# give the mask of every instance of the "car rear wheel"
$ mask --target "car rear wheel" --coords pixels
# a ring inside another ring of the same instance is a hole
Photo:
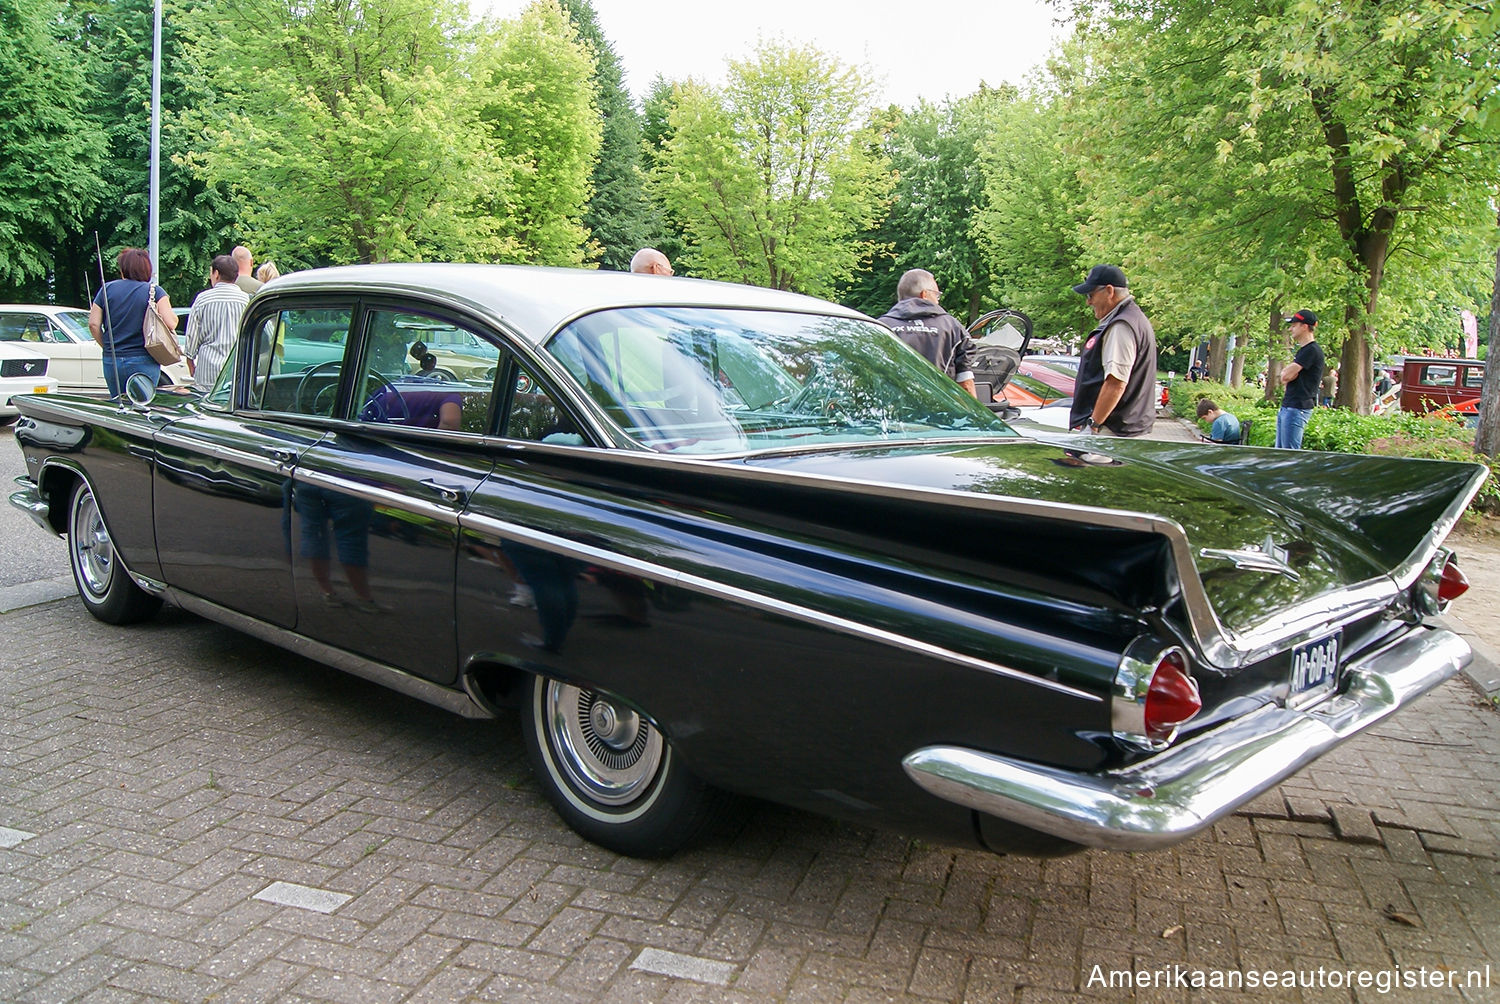
[[[729,796],[703,783],[686,769],[656,725],[614,696],[539,676],[531,676],[523,709],[523,730],[532,764],[549,800],[571,828],[590,841],[627,856],[648,858],[667,856],[693,840],[730,805]]]
[[[77,590],[86,607],[94,617],[111,624],[125,624],[151,617],[160,607],[163,600],[144,591],[134,582],[121,564],[88,482],[80,481],[74,490],[69,509],[68,536],[70,561]]]

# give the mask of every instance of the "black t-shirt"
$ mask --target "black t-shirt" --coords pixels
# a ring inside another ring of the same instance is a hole
[[[1298,349],[1293,361],[1301,367],[1299,374],[1286,385],[1281,407],[1301,410],[1311,409],[1317,406],[1324,367],[1324,354],[1317,341],[1312,341]]]

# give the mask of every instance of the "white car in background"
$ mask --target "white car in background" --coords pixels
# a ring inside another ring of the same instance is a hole
[[[16,395],[36,393],[55,393],[58,388],[58,381],[47,373],[49,360],[44,356],[24,346],[0,340],[0,424],[6,424],[19,413],[13,399]]]
[[[48,305],[0,304],[0,343],[20,345],[50,359],[49,374],[56,379],[57,389],[66,392],[94,394],[108,393],[104,374],[105,354],[89,333],[87,310],[71,307]],[[164,368],[175,384],[191,384],[192,380],[185,362]]]

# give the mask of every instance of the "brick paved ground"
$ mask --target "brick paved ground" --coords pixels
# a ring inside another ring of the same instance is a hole
[[[467,722],[169,608],[149,624],[122,630],[96,623],[69,599],[0,616],[0,1001],[726,1001],[1407,1000],[1500,1000],[1500,721],[1463,683],[1453,683],[1208,833],[1168,852],[1140,855],[1093,853],[1047,862],[956,851],[766,806],[739,830],[663,864],[622,859],[579,841],[555,819],[528,776],[516,721]],[[1159,972],[1173,964],[1210,969],[1490,969],[1490,988],[1432,991],[1262,990],[1252,995],[1090,986],[1095,967]],[[255,898],[278,881],[334,894],[324,912]]]

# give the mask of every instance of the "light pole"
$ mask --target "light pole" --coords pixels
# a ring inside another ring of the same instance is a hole
[[[161,64],[163,0],[154,0],[153,60],[152,79],[150,162],[149,173],[149,200],[148,249],[153,268],[153,280],[159,279],[159,212],[160,178],[159,166],[161,105]]]

